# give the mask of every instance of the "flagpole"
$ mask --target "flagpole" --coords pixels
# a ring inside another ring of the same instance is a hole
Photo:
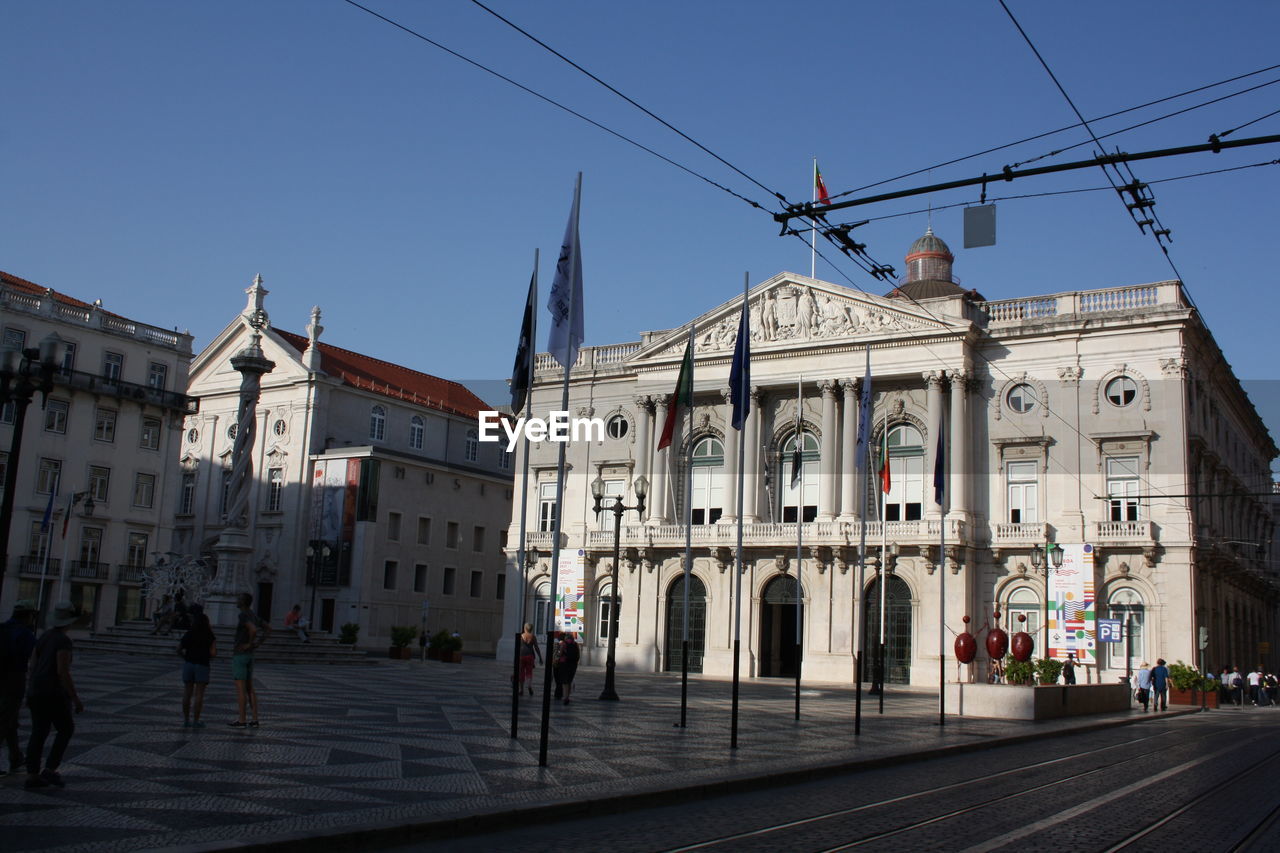
[[[539,754],[539,766],[547,767],[547,760],[550,714],[552,675],[559,575],[558,566],[561,547],[561,533],[563,518],[563,500],[566,453],[566,442],[558,442],[556,497],[555,501],[556,513],[553,530],[551,577],[551,596],[546,633],[546,645]],[[567,255],[568,312],[564,320],[568,327],[566,352],[576,355],[576,349],[572,343],[577,291],[578,230],[582,176],[580,171],[576,178],[572,218],[571,232],[561,253]],[[569,386],[573,357],[567,357],[564,369],[561,412],[569,409]]]
[[[816,219],[811,219],[811,278],[816,278]],[[815,156],[813,159],[813,175],[811,195],[811,200],[817,202],[817,179],[818,169]]]
[[[796,527],[796,621],[795,644],[796,673],[795,690],[795,719],[800,720],[801,671],[802,667],[802,632],[801,628],[802,610],[801,604],[802,592],[802,536],[803,514],[803,451],[801,411],[803,400],[802,373],[797,379],[796,451],[793,455],[793,468],[799,468],[800,473],[798,480]],[[797,471],[792,471],[793,482],[797,481]]]
[[[744,466],[745,446],[740,423],[731,425],[740,431],[738,443],[738,463],[737,504],[738,508],[735,571],[732,704],[731,717],[731,748],[737,749],[739,698],[741,617],[741,591],[743,568],[743,521],[741,509],[745,488]],[[749,272],[744,274],[744,285],[742,315],[739,326],[739,339],[735,348],[735,366],[739,371],[739,386],[734,406],[734,413],[741,413],[744,420],[747,415],[749,400],[749,333],[748,312]],[[737,364],[737,354],[742,352],[742,364]],[[747,336],[747,340],[742,339],[743,334]]]
[[[946,701],[945,694],[945,639],[946,629],[945,610],[946,602],[945,589],[946,567],[946,502],[945,461],[943,416],[939,417],[937,444],[935,459],[935,498],[940,508],[940,528],[938,572],[940,576],[939,595],[939,726],[945,726]]]
[[[883,715],[885,686],[887,681],[885,667],[887,584],[887,522],[886,518],[888,493],[884,488],[883,480],[880,489],[881,497],[881,548],[879,566],[879,645],[878,654],[879,686],[878,713]],[[884,413],[882,466],[889,472],[888,429],[888,420],[889,408],[886,404]]]
[[[58,594],[56,600],[61,601],[65,600],[64,591],[68,568],[67,557],[67,553],[69,545],[66,534],[66,526],[69,522],[69,518],[74,504],[74,493],[69,503],[66,511],[68,516],[64,520],[62,539],[63,548],[61,561]],[[50,540],[51,538],[51,527],[50,525]]]
[[[689,389],[688,424],[685,438],[687,457],[686,461],[684,503],[686,528],[684,562],[683,619],[681,690],[681,707],[680,728],[686,727],[687,714],[689,634],[689,603],[692,563],[692,509],[691,502],[692,486],[694,411],[693,400],[694,378],[694,347],[695,323],[690,323],[688,346],[689,358]]]
[[[866,531],[867,524],[866,475],[871,470],[870,426],[871,404],[869,344],[864,347],[866,363],[862,387],[860,388],[858,434],[855,450],[855,474],[861,493],[859,504],[860,515],[857,581],[855,585],[855,627],[857,623],[857,608],[860,600],[862,604],[862,629],[858,635],[865,650],[867,632],[865,596],[858,596],[865,578]],[[855,733],[860,732],[860,717],[863,670],[862,666],[863,654],[855,649]]]
[[[37,605],[37,613],[42,612],[43,596],[47,573],[49,558],[49,553],[51,549],[52,509],[57,491],[55,487],[51,492],[46,510],[42,520],[41,529],[42,535],[47,536],[44,550],[41,573],[41,579],[38,592]],[[59,598],[55,601],[61,601],[62,587],[60,583],[59,592]]]
[[[515,641],[515,668],[510,737],[516,739],[518,731],[518,715],[520,695],[522,684],[519,674],[520,644],[518,637],[522,636],[527,618],[528,579],[527,554],[527,534],[528,480],[530,465],[530,443],[528,435],[524,433],[522,441],[522,482],[519,533],[518,558],[520,577],[520,630]],[[530,316],[527,359],[528,363],[525,393],[525,410],[526,422],[532,415],[533,380],[535,371],[536,349],[537,284],[540,250],[535,248],[529,303],[534,309],[528,312]],[[544,666],[549,666],[549,662],[544,661]]]

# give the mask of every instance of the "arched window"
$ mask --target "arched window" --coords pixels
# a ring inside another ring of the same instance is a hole
[[[423,418],[415,415],[411,419],[409,433],[409,445],[411,449],[421,450],[423,447],[425,432],[425,424]]]
[[[550,585],[549,581],[544,581],[535,586],[531,622],[534,634],[540,636],[546,633],[550,611]]]
[[[919,430],[908,424],[899,424],[889,427],[888,440],[890,487],[888,494],[883,496],[884,506],[883,519],[887,521],[921,520],[924,495],[924,444]]]
[[[465,449],[465,459],[469,462],[476,462],[478,459],[478,434],[476,430],[472,429],[467,431]]]
[[[693,455],[693,469],[691,501],[692,523],[696,525],[715,524],[722,515],[725,490],[724,449],[722,442],[715,437],[704,437],[696,443]]]
[[[1127,652],[1131,668],[1136,671],[1145,659],[1145,607],[1141,595],[1132,587],[1118,587],[1108,595],[1108,618],[1121,620],[1123,642],[1100,644],[1107,646],[1108,668],[1125,669]]]
[[[600,587],[597,610],[599,615],[598,630],[599,641],[603,644],[607,643],[609,638],[612,601],[612,582],[606,582]],[[620,593],[617,602],[619,610],[622,606],[622,598]],[[621,611],[618,616],[621,618]]]
[[[1039,648],[1042,643],[1041,629],[1043,612],[1041,599],[1038,593],[1030,587],[1024,586],[1015,589],[1009,594],[1005,607],[1007,617],[1002,625],[1011,636],[1019,631],[1025,631],[1035,639],[1038,655],[1044,654]],[[1021,623],[1017,620],[1020,615],[1026,616],[1026,621]]]
[[[386,411],[384,407],[380,406],[373,406],[371,410],[370,421],[370,439],[376,441],[381,441],[385,439],[386,417]]]
[[[783,479],[779,491],[781,521],[786,522],[796,522],[799,507],[802,520],[806,522],[813,521],[817,513],[819,473],[819,445],[815,435],[803,431],[801,440],[798,472],[796,462],[797,437],[795,433],[782,444],[777,470]]]

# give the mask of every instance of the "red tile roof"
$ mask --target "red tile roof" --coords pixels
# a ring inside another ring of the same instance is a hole
[[[429,408],[473,418],[481,411],[494,409],[460,384],[333,346],[319,341],[322,371],[352,387],[370,391],[393,399],[407,401]],[[272,331],[301,353],[306,350],[309,342],[308,338],[272,327]]]
[[[13,275],[6,272],[0,271],[0,283],[19,291],[35,296],[43,297],[50,292],[56,302],[87,310],[94,309],[94,305]],[[125,318],[118,314],[106,310],[98,306],[97,310],[110,316]]]

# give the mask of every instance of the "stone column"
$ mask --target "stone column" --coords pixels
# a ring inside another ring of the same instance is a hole
[[[925,491],[924,501],[926,518],[936,519],[941,517],[941,509],[934,500],[933,475],[937,451],[937,439],[943,423],[943,401],[942,386],[945,374],[941,371],[931,371],[923,374],[927,387],[927,405],[929,434],[926,438],[925,460],[926,464],[924,473]]]
[[[655,450],[652,455],[651,481],[652,485],[652,502],[650,506],[649,521],[654,524],[664,524],[669,522],[669,469],[670,447],[659,450]],[[662,395],[651,398],[656,410],[654,431],[655,443],[665,429],[668,395]]]
[[[817,521],[830,521],[835,519],[837,512],[837,460],[839,452],[836,407],[836,396],[837,382],[833,380],[823,380],[818,384],[822,395],[821,410],[822,439],[820,446],[820,483]]]
[[[744,494],[742,511],[744,523],[759,523],[758,500],[761,483],[760,473],[763,469],[759,436],[763,390],[758,386],[754,386],[750,389],[751,407],[745,426],[745,475]]]
[[[856,471],[856,414],[858,408],[855,383],[851,380],[842,380],[840,384],[843,391],[842,425],[840,447],[841,496],[839,518],[850,522],[856,518],[856,496],[857,492]]]
[[[725,468],[726,476],[724,502],[724,512],[721,517],[721,523],[736,522],[739,510],[737,493],[738,485],[738,448],[742,438],[741,432],[732,426],[733,396],[732,391],[726,388],[722,393],[726,402],[725,411]]]
[[[962,518],[967,518],[969,510],[968,456],[970,452],[968,429],[967,393],[973,382],[971,375],[964,371],[952,371],[950,375],[951,391],[951,424],[949,440],[949,466],[950,472],[949,495],[949,511]]]
[[[649,396],[636,396],[635,401],[637,412],[637,428],[635,458],[635,474],[636,478],[643,476],[650,480],[651,463],[652,405]]]

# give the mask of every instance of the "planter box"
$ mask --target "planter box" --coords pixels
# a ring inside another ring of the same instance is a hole
[[[975,683],[947,683],[946,688],[946,701],[948,712],[956,715],[1021,720],[1040,720],[1071,716],[1126,711],[1131,708],[1131,691],[1127,684],[1092,684],[1031,686]]]
[[[1188,690],[1181,690],[1171,687],[1169,701],[1170,705],[1179,705],[1200,707],[1203,698],[1204,707],[1214,709],[1219,708],[1219,691],[1215,690],[1208,691]]]
[[[399,660],[410,660],[413,652],[407,647],[395,647],[393,646],[388,649],[389,658]]]
[[[442,662],[454,663],[459,664],[462,662],[462,651],[449,651],[440,653]]]
[[[427,659],[437,661],[441,660],[441,652],[439,648],[428,647],[427,654]]]

